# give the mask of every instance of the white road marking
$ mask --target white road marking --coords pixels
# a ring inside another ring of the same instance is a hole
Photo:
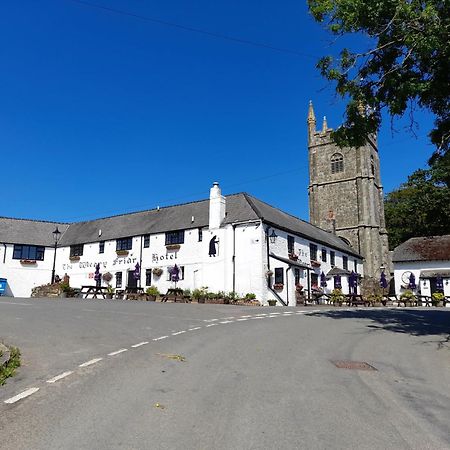
[[[225,320],[223,321],[218,322],[221,324],[233,323],[233,321]]]
[[[245,315],[240,317],[244,318],[249,318],[253,316],[250,315]]]
[[[27,390],[26,390],[19,394],[4,401],[4,403],[11,404],[12,404],[35,393],[40,389],[38,388],[31,388]]]
[[[239,318],[241,319],[237,319],[237,321],[246,321],[249,319],[247,318]]]
[[[232,317],[227,317],[222,319],[227,320],[234,319],[235,318],[233,315]]]
[[[15,306],[13,305],[26,306],[32,306],[32,304],[30,303],[17,303],[0,301],[0,304],[12,305]]]
[[[136,348],[147,344],[149,343],[148,341],[144,341],[142,342],[141,342],[137,344],[131,346],[132,348]]]
[[[187,332],[184,330],[182,331],[172,333],[173,336],[179,335]]]
[[[187,331],[194,331],[202,328],[200,327],[193,327],[195,328],[191,328]]]
[[[260,314],[256,314],[256,316],[266,316],[269,314],[263,313],[258,313]]]
[[[251,317],[250,320],[263,319],[266,317],[261,317],[257,316],[255,317]]]
[[[269,314],[273,315],[279,315],[282,313],[278,312],[273,312]]]
[[[122,349],[120,349],[120,350],[109,353],[108,352],[108,356],[114,356],[121,353],[128,351],[128,349],[124,348]]]
[[[48,380],[47,379],[47,383],[55,383],[55,382],[60,380],[72,374],[74,372],[72,371],[67,371]]]
[[[210,327],[218,325],[217,323],[214,323],[206,325],[206,327]]]
[[[220,320],[218,319],[206,319],[202,321],[206,322],[214,322]]]
[[[97,359],[93,359],[79,365],[79,367],[86,367],[96,363],[102,360],[104,358],[95,358]]]
[[[153,341],[157,341],[168,338],[168,336],[160,336],[162,337],[154,338]]]
[[[289,314],[294,314],[294,312],[292,311],[287,311],[285,312],[282,313],[286,315]]]

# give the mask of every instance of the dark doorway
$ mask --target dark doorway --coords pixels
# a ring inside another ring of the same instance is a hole
[[[436,279],[434,276],[433,278],[429,278],[430,287],[431,293],[432,294],[436,292],[438,292],[436,286]]]
[[[128,271],[127,288],[137,288],[137,281],[134,275],[134,271]]]

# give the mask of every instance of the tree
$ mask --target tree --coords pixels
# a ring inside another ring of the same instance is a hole
[[[388,194],[385,199],[385,212],[390,248],[394,248],[411,237],[450,234],[450,152],[436,161],[427,169],[415,171],[400,188]]]
[[[429,135],[432,142],[436,147],[435,156],[439,157],[449,151],[450,132],[450,2],[446,0],[307,0],[310,11],[317,22],[326,23],[326,28],[337,37],[350,33],[367,36],[371,45],[369,49],[360,53],[343,48],[338,59],[328,56],[321,58],[317,66],[325,78],[336,83],[336,92],[343,98],[349,99],[344,125],[336,130],[333,137],[340,146],[360,146],[364,144],[368,135],[377,131],[381,123],[381,116],[383,109],[393,118],[399,118],[409,111],[412,127],[414,123],[413,114],[417,106],[432,112],[435,118],[434,126]]]

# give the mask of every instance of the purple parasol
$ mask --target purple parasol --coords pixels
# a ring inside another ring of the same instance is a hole
[[[326,288],[327,286],[327,280],[325,275],[323,271],[322,272],[320,276],[320,285],[322,288]]]
[[[388,287],[388,283],[384,271],[383,271],[380,276],[380,286],[382,289],[386,289]]]
[[[438,275],[436,278],[436,290],[439,292],[443,292],[444,288],[443,279],[442,277]]]
[[[352,293],[352,289],[354,294],[358,293],[357,292],[357,282],[358,278],[356,273],[353,271],[352,271],[349,277],[349,293]]]
[[[94,278],[96,282],[97,287],[98,286],[100,286],[101,282],[100,264],[98,263],[97,262],[96,269],[94,274]]]
[[[339,275],[335,275],[334,278],[334,289],[341,289],[342,287],[341,280],[341,276]]]
[[[413,290],[416,289],[417,286],[416,285],[415,277],[413,273],[412,272],[409,278],[409,289]]]
[[[135,269],[133,275],[136,280],[139,280],[141,275],[140,268],[140,266],[138,262],[135,267]]]

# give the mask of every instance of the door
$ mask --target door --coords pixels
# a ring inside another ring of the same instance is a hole
[[[137,288],[137,281],[135,277],[134,276],[134,271],[128,271],[127,288]]]
[[[429,278],[430,287],[431,293],[432,294],[436,292],[437,292],[436,285],[436,279],[434,276],[433,278]]]

